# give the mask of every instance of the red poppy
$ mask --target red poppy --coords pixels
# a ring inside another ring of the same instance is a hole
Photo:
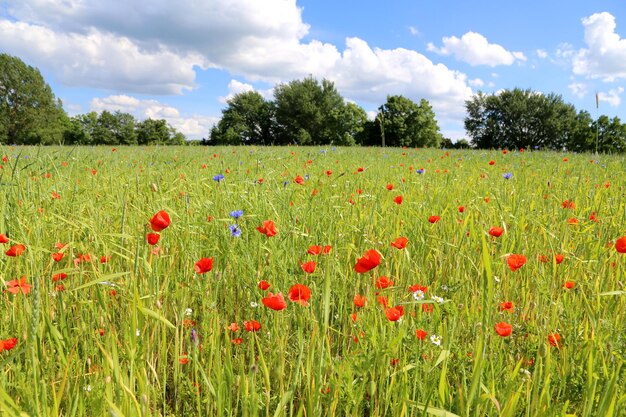
[[[146,235],[147,243],[150,245],[156,245],[158,242],[160,238],[160,234],[156,233],[149,233]]]
[[[571,281],[566,281],[562,286],[562,287],[567,289],[571,289],[575,286],[575,282]]]
[[[322,246],[318,245],[312,245],[314,246],[310,246],[307,252],[308,254],[315,255],[319,255],[322,251]]]
[[[351,313],[351,315],[350,316],[353,323],[356,323],[357,319],[358,318],[356,313]]]
[[[289,299],[293,302],[295,302],[306,306],[311,296],[311,292],[309,288],[305,285],[301,284],[294,284],[290,289],[288,295]]]
[[[64,253],[60,252],[57,252],[52,254],[52,257],[55,262],[57,262],[61,261],[64,256]]]
[[[322,254],[325,255],[329,254],[331,252],[332,248],[333,247],[329,245],[325,245],[322,250]]]
[[[515,271],[520,268],[525,264],[527,259],[524,255],[518,254],[512,254],[507,257],[507,263],[509,267],[512,271]]]
[[[298,175],[294,180],[294,182],[300,185],[304,184],[304,178],[302,176]]]
[[[0,244],[6,243],[9,242],[9,238],[4,234],[0,234]]]
[[[241,344],[243,342],[243,338],[234,338],[236,339],[232,339],[231,342],[232,344],[237,345]]]
[[[423,312],[429,313],[433,312],[434,308],[434,305],[430,303],[425,303],[420,305]]]
[[[263,280],[258,282],[258,287],[262,290],[264,291],[270,288],[270,284],[265,280]]]
[[[561,336],[557,333],[553,333],[555,334],[549,334],[547,337],[548,341],[550,345],[556,347],[560,347],[561,343]]]
[[[409,286],[408,289],[409,292],[413,293],[417,291],[421,291],[424,293],[428,292],[427,291],[427,288],[428,287],[417,284],[416,284]]]
[[[55,248],[60,250],[61,249],[62,249],[67,245],[65,244],[57,241],[54,246],[55,246]]]
[[[359,294],[356,294],[354,297],[354,305],[358,308],[363,308],[366,302],[366,297],[363,296]]]
[[[57,281],[66,279],[68,275],[65,273],[58,273],[53,275],[52,274],[52,278],[53,282],[57,282]]]
[[[514,308],[514,304],[512,301],[508,301],[506,302],[502,302],[499,307],[500,311],[504,311],[513,312]]]
[[[272,237],[276,235],[277,234],[277,230],[273,221],[269,220],[267,220],[263,222],[262,226],[260,226],[256,228],[260,233],[265,235],[268,237]]]
[[[388,306],[388,298],[386,297],[381,296],[377,296],[377,302],[382,306],[385,308],[389,307]]]
[[[364,256],[358,259],[354,269],[358,273],[364,273],[369,271],[380,265],[381,259],[381,255],[377,250],[371,249],[366,252]]]
[[[262,325],[258,322],[254,320],[249,320],[251,321],[244,321],[243,326],[244,324],[244,330],[248,332],[255,332],[260,330]]]
[[[387,190],[391,190],[389,191],[393,190],[394,187],[393,184],[390,183],[386,185]]]
[[[458,209],[459,213],[463,213],[465,211],[465,207],[463,206],[459,206]]]
[[[357,170],[357,172],[363,172],[364,170],[364,168],[362,167],[358,167]]]
[[[111,257],[106,255],[102,255],[100,259],[100,263],[103,264],[107,263],[110,259]]]
[[[400,237],[391,242],[391,246],[392,246],[398,249],[404,249],[406,246],[408,242],[408,238],[404,237]]]
[[[390,287],[388,286],[393,286],[393,282],[386,276],[381,276],[376,282],[376,288],[380,289],[384,289]]]
[[[562,203],[562,207],[568,209],[575,209],[575,203],[574,201],[564,200]]]
[[[21,244],[17,244],[10,247],[5,253],[7,256],[14,257],[20,256],[25,250],[26,249],[25,245]]]
[[[393,200],[395,203],[399,205],[402,204],[403,200],[403,198],[400,194],[399,196],[396,196]]]
[[[434,224],[435,223],[439,221],[440,220],[440,216],[434,215],[432,216],[430,216],[428,220],[429,222]]]
[[[7,288],[5,291],[9,292],[13,294],[17,294],[21,291],[23,294],[27,295],[31,291],[32,285],[26,283],[26,276],[21,277],[21,278],[13,280],[6,282]]]
[[[565,257],[564,255],[560,254],[556,254],[555,256],[555,260],[557,264],[561,264],[563,261]]]
[[[237,332],[239,330],[239,326],[236,322],[232,322],[228,327],[229,330],[233,332]]]
[[[615,248],[618,253],[626,253],[626,236],[624,236],[619,238],[618,238],[615,243]]]
[[[417,338],[418,339],[424,341],[428,333],[425,331],[421,329],[417,329],[415,333]]]
[[[179,363],[184,365],[187,364],[189,360],[187,355],[186,352],[183,352],[183,355],[185,355],[178,358]]]
[[[398,306],[394,307],[385,309],[385,314],[389,321],[393,321],[393,322],[397,321],[403,316],[404,312],[404,310],[402,306]]]
[[[577,225],[579,222],[577,218],[573,217],[568,219],[567,218],[567,223],[571,225]]]
[[[327,176],[331,176],[332,175],[332,171],[331,170],[327,170],[326,173]]]
[[[2,350],[7,350],[7,351],[11,350],[16,346],[17,342],[17,338],[9,338],[11,339],[0,340],[0,352],[4,351]]]
[[[509,324],[504,322],[500,322],[495,324],[495,330],[501,337],[505,337],[509,336],[512,332],[512,325]]]
[[[310,261],[302,264],[301,265],[302,270],[306,273],[310,274],[314,273],[314,272],[316,268],[316,262],[314,261]]]
[[[488,232],[489,234],[490,235],[494,237],[499,237],[503,234],[504,230],[504,229],[500,227],[494,226],[495,227],[491,227]]]
[[[267,307],[273,310],[278,311],[285,309],[287,305],[281,292],[275,295],[270,291],[267,296],[262,299],[262,303]]]
[[[163,210],[161,210],[154,215],[150,220],[151,227],[153,231],[158,232],[162,231],[170,225],[171,221],[169,216],[167,212]]]
[[[195,271],[199,274],[203,274],[212,270],[213,264],[213,258],[201,258],[195,265]]]
[[[490,160],[489,163],[489,165],[495,165],[496,162],[494,160]]]
[[[589,220],[593,222],[598,222],[599,220],[597,218],[597,214],[596,212],[592,212],[589,217]]]

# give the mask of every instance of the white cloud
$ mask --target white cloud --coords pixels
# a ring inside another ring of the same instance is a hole
[[[412,35],[416,36],[420,35],[420,31],[416,28],[413,26],[409,26],[409,31],[411,34]]]
[[[459,72],[451,70],[442,64],[435,64],[423,55],[411,50],[400,48],[391,50],[387,49],[371,48],[364,40],[357,38],[348,38],[341,59],[331,73],[324,75],[334,81],[338,89],[349,98],[354,99],[381,103],[385,101],[387,95],[401,94],[416,101],[426,97],[440,117],[464,117],[464,101],[470,97],[472,92],[466,81],[466,76]]]
[[[233,79],[229,82],[228,87],[229,92],[227,96],[222,96],[218,98],[218,102],[225,104],[236,95],[242,93],[250,91],[254,91],[254,87],[250,84],[244,83]]]
[[[100,112],[106,110],[112,112],[118,111],[131,114],[139,120],[143,120],[147,118],[158,119],[164,119],[171,125],[190,139],[198,139],[207,136],[211,126],[220,119],[217,117],[202,115],[194,115],[187,117],[181,115],[177,108],[161,103],[156,100],[141,100],[131,96],[123,95],[113,95],[102,98],[95,98],[90,101],[90,111]]]
[[[569,83],[568,87],[574,96],[575,96],[580,99],[586,96],[586,95],[588,91],[588,87],[587,85],[583,83],[574,82],[570,84]]]
[[[426,46],[428,50],[444,56],[453,55],[457,59],[473,66],[481,65],[485,65],[493,67],[500,65],[510,65],[517,61],[526,61],[525,55],[521,52],[510,52],[500,45],[491,43],[481,34],[474,32],[466,32],[460,39],[455,36],[447,37],[443,37],[443,47],[437,48],[434,44],[430,43]]]
[[[483,80],[479,78],[475,78],[475,79],[468,80],[468,83],[470,86],[479,88],[484,86],[485,84]]]
[[[464,116],[464,101],[473,94],[466,75],[434,62],[416,51],[401,48],[393,49],[374,48],[360,38],[347,38],[342,51],[332,44],[313,40],[304,41],[310,27],[302,21],[301,9],[294,0],[207,0],[200,2],[196,0],[162,1],[132,0],[0,0],[0,16],[10,16],[10,20],[0,17],[0,49],[16,55],[45,70],[66,85],[107,89],[116,93],[113,97],[131,97],[132,93],[155,94],[181,94],[195,87],[197,67],[223,69],[245,81],[230,81],[229,90],[231,94],[258,81],[272,83],[285,82],[311,75],[332,80],[342,95],[349,99],[382,104],[388,94],[402,94],[414,100],[429,99],[438,117],[458,120]],[[514,54],[485,41],[467,45],[468,53],[489,61],[488,65],[522,59],[523,54]],[[157,109],[153,103],[150,111],[164,112],[173,120],[177,117],[166,109]],[[486,46],[485,53],[471,49]],[[145,111],[144,100],[139,107]],[[123,99],[115,105],[123,105]]]
[[[548,52],[542,49],[537,49],[536,52],[537,56],[542,59],[544,59],[548,57]]]
[[[620,95],[624,92],[624,87],[617,87],[619,88],[609,90],[608,93],[600,92],[598,94],[598,100],[602,102],[607,102],[610,106],[614,107],[618,107],[621,103],[621,99]]]
[[[21,58],[30,63],[53,71],[60,82],[67,84],[109,89],[160,94],[179,94],[194,87],[195,74],[193,64],[200,65],[203,60],[198,54],[176,55],[161,45],[150,51],[143,50],[129,38],[117,36],[92,29],[83,35],[56,32],[48,28],[21,22],[12,22],[0,19],[0,50],[17,55]]]
[[[626,79],[626,39],[621,38],[615,31],[616,27],[615,17],[607,12],[601,12],[582,19],[585,32],[584,38],[588,48],[581,49],[574,54],[572,62],[574,74],[586,76],[594,79],[598,78],[610,83],[618,79]]]

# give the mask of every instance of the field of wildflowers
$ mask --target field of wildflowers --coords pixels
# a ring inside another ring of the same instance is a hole
[[[626,376],[626,159],[622,156],[511,151],[326,148],[30,148],[0,147],[0,363],[0,415],[61,416],[183,416],[187,415],[244,416],[601,416],[624,415]]]

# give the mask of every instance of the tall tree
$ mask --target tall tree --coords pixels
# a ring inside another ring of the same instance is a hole
[[[497,94],[485,95],[481,91],[466,102],[467,115],[464,122],[466,130],[474,145],[479,148],[527,148],[538,147],[552,149],[561,149],[570,143],[578,124],[575,108],[570,104],[564,103],[561,97],[552,93],[547,95],[529,90],[516,89],[510,90],[505,90]]]
[[[49,144],[62,142],[64,129],[69,126],[69,121],[62,107],[61,101],[56,99],[49,86],[36,68],[27,65],[18,58],[2,53],[0,57],[0,143],[19,144],[27,144],[38,143]]]
[[[321,84],[311,76],[301,80],[294,80],[287,84],[281,84],[276,87],[274,93],[275,101],[276,139],[279,144],[295,143],[301,145],[337,144],[348,145],[354,143],[354,137],[358,134],[359,126],[363,124],[362,114],[351,105],[349,109],[331,81],[323,79]]]
[[[436,119],[431,107],[427,100],[422,99],[419,105],[406,97],[399,95],[388,96],[386,103],[379,108],[379,112],[376,120],[381,136],[384,136],[386,146],[428,147],[433,146],[438,146],[442,139]]]
[[[257,91],[250,91],[237,94],[227,101],[227,108],[222,111],[222,118],[215,127],[210,131],[210,144],[221,145],[227,144],[234,145],[267,145],[272,143],[271,131],[273,118],[272,113],[272,106]]]

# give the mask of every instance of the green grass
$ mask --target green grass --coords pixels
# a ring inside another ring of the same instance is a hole
[[[620,415],[626,407],[625,336],[626,255],[618,253],[611,243],[626,234],[625,157],[575,154],[356,148],[117,148],[3,148],[0,154],[7,157],[0,172],[0,231],[12,240],[0,246],[0,284],[25,276],[33,287],[29,295],[0,293],[0,340],[18,338],[17,346],[0,354],[0,415],[63,416],[102,415],[129,416],[220,415],[263,416],[603,416]],[[256,284],[267,279],[271,292],[287,294],[293,283],[306,284],[312,291],[309,307],[290,302],[284,311],[269,310],[260,301],[266,294]],[[146,241],[150,218],[161,209],[170,213],[171,225],[162,231],[156,255]],[[372,248],[382,253],[381,265],[362,275],[353,271],[358,258]],[[389,321],[376,297],[387,297],[389,306],[404,306],[404,316],[397,322]],[[528,262],[515,272],[508,269],[506,255],[525,254]],[[205,256],[215,258],[212,271],[199,276],[193,265]],[[255,230],[265,220],[274,220],[278,234],[270,238]],[[417,283],[428,287],[424,301],[416,301],[407,288]],[[315,256],[306,254],[310,245],[332,245],[331,254]],[[511,336],[499,337],[493,326],[502,321],[514,326]],[[21,257],[8,257],[3,253],[18,242],[27,246]],[[258,320],[263,328],[255,334],[242,330],[247,320]],[[406,249],[398,250],[389,243],[401,235],[409,239]],[[384,289],[375,288],[378,277],[389,276],[395,285]],[[52,260],[56,242],[66,243],[60,263]],[[316,272],[307,276],[299,264],[316,259]],[[354,307],[354,294],[367,296],[365,308]],[[506,229],[497,239],[486,232],[494,225]],[[548,336],[557,333],[562,337],[559,347],[549,345]],[[238,223],[243,234],[232,238],[228,225]],[[503,301],[513,301],[514,312],[499,311]],[[236,209],[246,213],[237,222],[228,215]],[[91,254],[92,262],[75,262],[80,254]],[[418,328],[429,334],[422,342],[414,334]],[[53,283],[53,274],[66,273],[67,279]],[[307,178],[302,186],[293,182],[297,174]],[[562,208],[563,200],[574,201],[575,208]],[[558,252],[566,257],[560,265],[553,258]],[[566,280],[576,282],[573,289],[562,288]],[[439,347],[430,341],[432,334],[441,338]],[[222,173],[226,179],[217,183],[212,176]],[[431,313],[422,311],[422,304],[434,307]],[[442,217],[431,225],[430,215]],[[392,200],[402,194],[402,205]],[[241,330],[228,330],[236,322]],[[588,218],[595,211],[598,222]]]

